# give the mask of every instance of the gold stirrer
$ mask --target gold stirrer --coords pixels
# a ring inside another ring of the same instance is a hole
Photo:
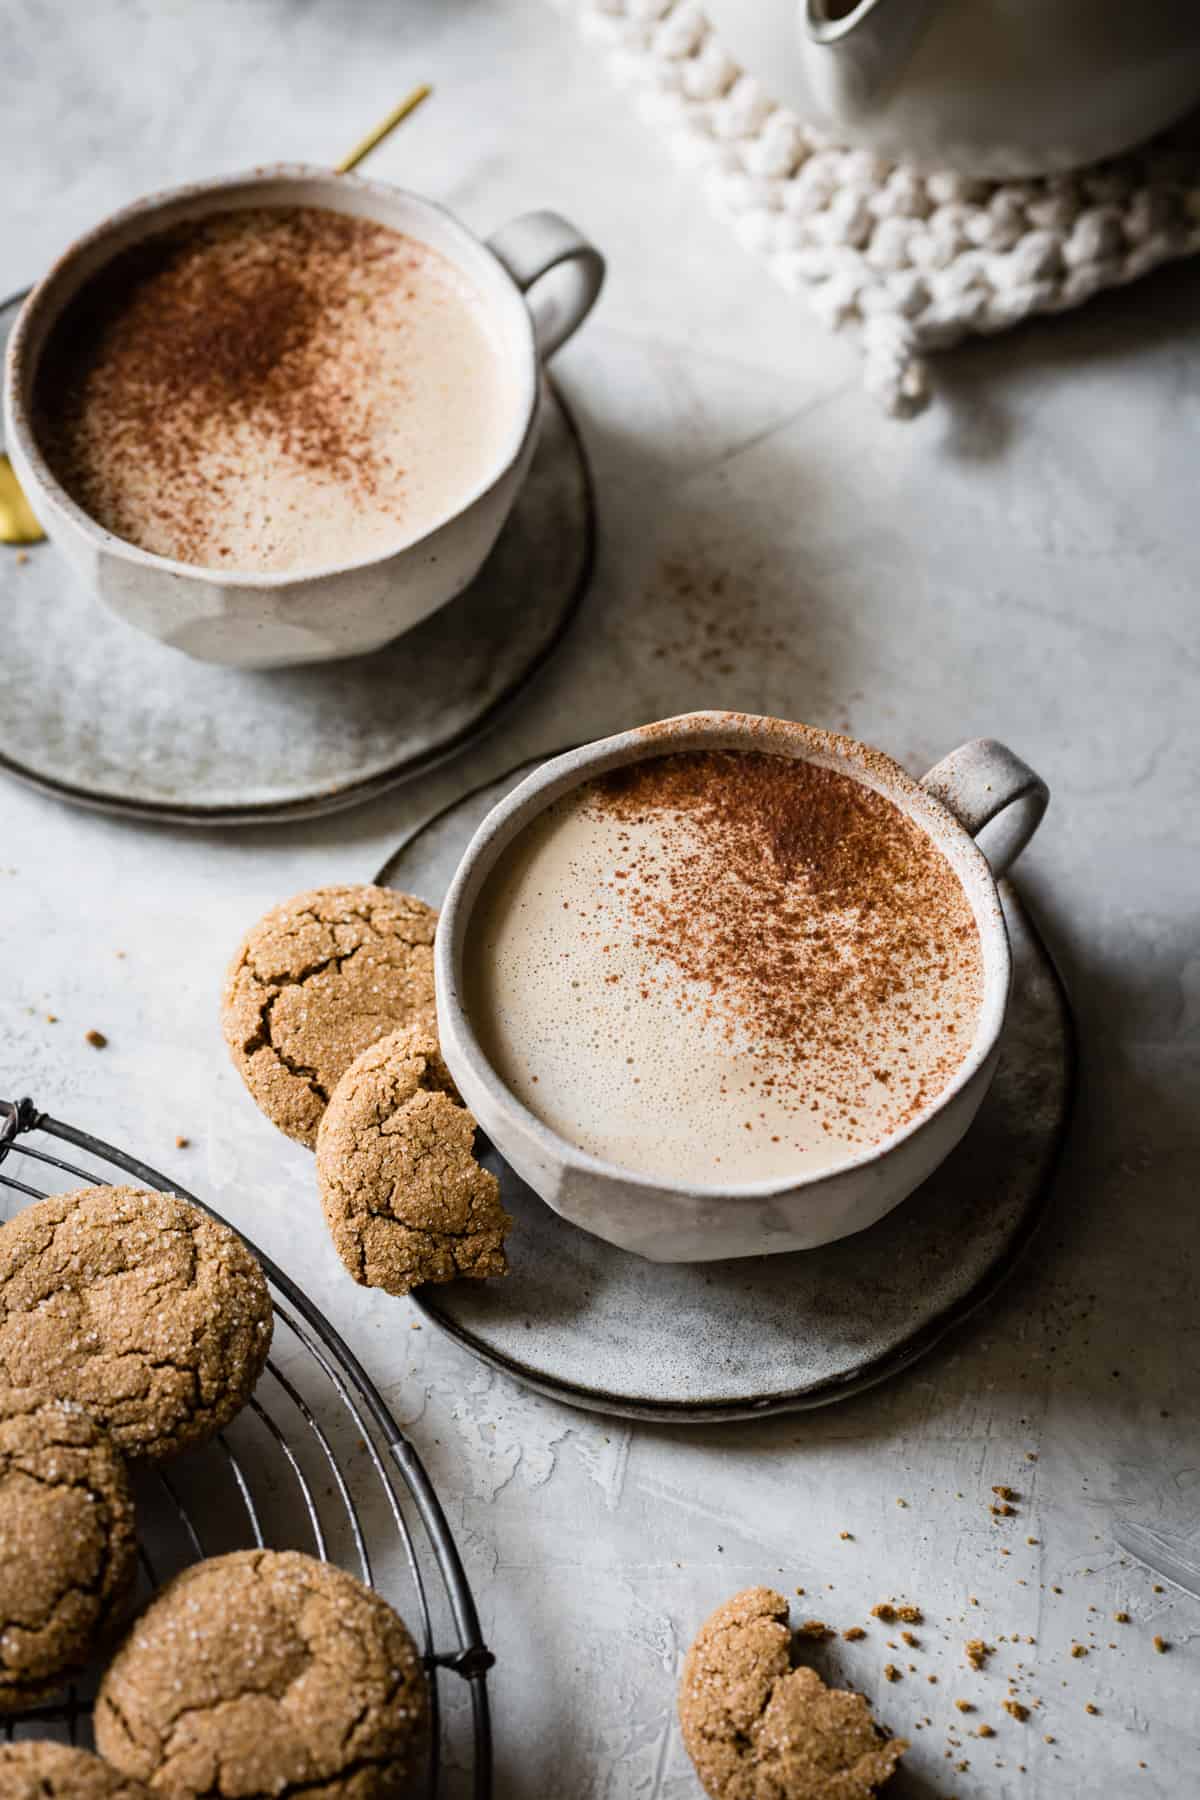
[[[7,454],[0,450],[0,543],[18,546],[41,542],[45,536],[22,490]],[[354,169],[430,96],[433,90],[430,84],[422,83],[415,88],[374,127],[335,167],[335,173],[344,174]]]

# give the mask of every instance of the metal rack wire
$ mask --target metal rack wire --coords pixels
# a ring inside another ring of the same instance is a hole
[[[432,1729],[421,1793],[440,1800],[454,1791],[491,1800],[492,1754],[487,1674],[495,1659],[483,1641],[474,1599],[448,1521],[425,1469],[353,1352],[285,1273],[251,1243],[271,1287],[276,1323],[271,1359],[250,1403],[212,1443],[138,1476],[139,1598],[145,1598],[187,1562],[236,1548],[295,1548],[340,1564],[387,1593],[414,1633],[429,1677]],[[222,1215],[163,1174],[85,1132],[53,1118],[27,1099],[0,1102],[0,1188],[26,1201],[61,1189],[63,1175],[86,1186],[113,1185],[113,1176],[68,1160],[43,1141],[68,1147],[144,1186],[176,1194],[219,1220]],[[3,1721],[6,1736],[36,1732],[85,1742],[89,1734],[92,1687],[81,1683],[53,1701]]]

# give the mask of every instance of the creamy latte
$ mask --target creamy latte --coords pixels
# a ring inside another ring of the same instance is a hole
[[[721,1186],[824,1171],[880,1142],[937,1098],[971,1047],[983,989],[981,944],[969,900],[942,852],[889,799],[839,771],[771,754],[723,751],[678,753],[640,762],[576,789],[535,819],[504,852],[473,912],[463,998],[483,1048],[499,1075],[526,1107],[566,1140],[607,1161],[672,1182]]]
[[[387,552],[424,533],[455,510],[498,466],[512,437],[518,402],[516,383],[480,296],[466,276],[437,250],[384,225],[317,207],[273,207],[227,211],[164,231],[114,258],[82,290],[59,321],[40,364],[34,401],[35,433],[58,479],[90,516],[117,536],[156,554],[222,571],[304,571]]]

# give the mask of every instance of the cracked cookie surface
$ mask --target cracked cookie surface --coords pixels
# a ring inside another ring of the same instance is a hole
[[[715,1800],[869,1800],[890,1777],[907,1746],[903,1740],[887,1740],[876,1726],[862,1695],[827,1687],[813,1669],[791,1666],[787,1599],[766,1587],[744,1590],[717,1609],[702,1626],[685,1660],[678,1705],[684,1743],[705,1792]]]
[[[304,892],[269,913],[247,933],[227,973],[221,1021],[229,1052],[259,1108],[287,1135],[313,1148],[322,1113],[337,1082],[354,1059],[370,1045],[398,1028],[418,1024],[435,1031],[433,943],[438,913],[415,897],[375,886],[332,886]]]
[[[348,1270],[358,1282],[402,1296],[421,1283],[502,1275],[508,1271],[503,1242],[512,1221],[499,1204],[499,1183],[474,1158],[475,1119],[460,1101],[431,1031],[417,1028],[394,1033],[359,1056],[337,1084],[321,1124],[317,1145],[317,1172],[323,1207],[336,1248]]]
[[[113,1765],[177,1800],[195,1795],[212,1800],[286,1800],[291,1793],[318,1794],[322,1800],[388,1800],[405,1792],[408,1777],[424,1748],[428,1711],[426,1680],[416,1648],[401,1619],[381,1597],[338,1568],[297,1552],[243,1551],[193,1565],[168,1585],[137,1621],[102,1679],[94,1715],[97,1746]]]
[[[159,1460],[213,1435],[233,1417],[254,1389],[270,1348],[273,1317],[269,1292],[256,1259],[232,1230],[174,1195],[125,1187],[97,1187],[51,1197],[31,1205],[0,1228],[0,1381],[78,1403],[104,1427],[127,1457]]]
[[[4,1800],[151,1800],[150,1791],[142,1783],[122,1774],[90,1752],[47,1740],[24,1740],[0,1744],[0,1793]]]
[[[54,1692],[86,1665],[114,1610],[130,1586],[136,1567],[134,1512],[122,1458],[109,1436],[80,1408],[26,1390],[0,1389],[0,1711],[18,1710]]]

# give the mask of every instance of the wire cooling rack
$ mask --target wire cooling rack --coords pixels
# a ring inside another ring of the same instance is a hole
[[[138,1605],[188,1562],[238,1548],[294,1548],[339,1564],[386,1594],[414,1632],[428,1673],[432,1715],[429,1752],[419,1791],[434,1800],[456,1793],[489,1800],[493,1785],[487,1673],[495,1660],[483,1641],[474,1599],[444,1511],[416,1452],[351,1350],[284,1272],[250,1243],[271,1286],[275,1317],[272,1355],[249,1405],[209,1444],[135,1476],[139,1529]],[[0,1188],[6,1217],[27,1201],[73,1185],[114,1185],[113,1168],[143,1186],[173,1193],[220,1220],[212,1208],[153,1168],[90,1135],[49,1116],[28,1099],[0,1102]],[[81,1683],[50,1702],[3,1720],[3,1735],[50,1735],[87,1743],[94,1683]],[[65,1158],[61,1147],[80,1153],[90,1167]]]

